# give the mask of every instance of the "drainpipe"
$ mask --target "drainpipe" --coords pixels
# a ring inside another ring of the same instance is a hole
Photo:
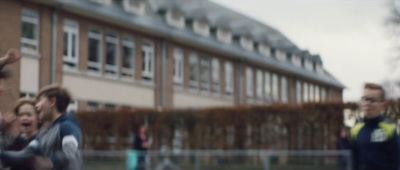
[[[53,11],[52,18],[52,43],[51,56],[51,84],[54,83],[55,83],[56,67],[56,59],[57,35],[57,31],[58,13],[58,8],[57,8]]]
[[[161,44],[162,48],[162,55],[161,53],[162,57],[161,70],[161,108],[164,108],[165,106],[165,66],[167,61],[166,60],[166,48],[167,40],[163,39],[162,40]]]
[[[242,95],[243,91],[242,86],[242,81],[243,77],[242,72],[242,61],[239,61],[238,72],[239,75],[238,80],[239,78],[238,82],[239,80],[238,86],[239,90],[238,91],[238,103],[240,106],[243,102],[242,101]]]

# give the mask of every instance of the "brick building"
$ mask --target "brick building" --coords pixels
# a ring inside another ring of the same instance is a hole
[[[0,0],[0,55],[4,55],[9,48],[20,48],[24,56],[20,63],[6,68],[13,71],[13,77],[7,81],[10,90],[0,99],[2,112],[10,109],[14,100],[21,96],[35,96],[40,88],[54,82],[62,84],[72,92],[74,100],[69,109],[80,110],[102,108],[134,107],[175,108],[268,104],[275,103],[301,104],[307,102],[342,102],[343,85],[323,68],[321,57],[300,49],[277,30],[267,25],[209,1],[179,0],[7,0]]]

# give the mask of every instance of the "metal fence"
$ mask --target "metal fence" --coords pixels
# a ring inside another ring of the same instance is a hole
[[[241,170],[318,170],[322,169],[327,170],[351,170],[351,155],[350,151],[343,151],[323,150],[319,151],[315,150],[291,151],[250,150],[227,151],[217,150],[187,151],[172,152],[162,151],[150,151],[143,153],[133,151],[92,151],[86,150],[83,152],[84,158],[85,170],[124,170],[128,169],[128,163],[136,164],[137,169],[152,170]],[[137,163],[137,159],[145,158],[143,164]],[[128,154],[134,154],[129,156],[134,162],[127,161]]]

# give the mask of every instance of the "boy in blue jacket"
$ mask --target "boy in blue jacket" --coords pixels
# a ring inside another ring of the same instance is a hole
[[[366,83],[364,87],[364,93],[359,105],[360,109],[364,114],[364,121],[355,125],[351,130],[352,151],[353,159],[353,168],[356,170],[398,170],[399,156],[399,148],[398,137],[395,124],[389,123],[381,116],[381,112],[385,110],[387,105],[384,89],[379,85],[370,83]]]

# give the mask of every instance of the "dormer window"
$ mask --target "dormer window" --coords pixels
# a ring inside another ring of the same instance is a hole
[[[228,44],[230,44],[232,41],[232,35],[230,31],[230,30],[222,28],[218,28],[217,31],[217,39],[222,42]]]
[[[193,25],[193,31],[198,34],[204,36],[208,37],[210,33],[209,24],[208,25],[207,21],[203,20],[196,20]]]
[[[178,28],[184,28],[185,26],[185,20],[183,15],[182,12],[178,11],[169,11],[168,13],[167,11],[166,19],[168,24]]]
[[[286,61],[287,56],[285,51],[284,51],[277,49],[276,52],[276,58],[281,61]]]
[[[251,38],[247,37],[241,37],[240,39],[240,43],[241,47],[247,50],[252,51],[254,47],[253,46],[253,42]]]
[[[313,71],[313,62],[311,60],[307,59],[305,59],[305,66],[306,70],[311,71]]]
[[[143,1],[139,0],[124,0],[123,2],[123,6],[126,11],[140,15],[144,14],[145,12],[145,5]]]
[[[317,66],[317,73],[322,75],[323,73],[324,75],[324,71],[322,65],[322,64],[318,63]]]
[[[292,55],[292,61],[293,65],[298,66],[296,67],[301,67],[301,58],[297,55]]]
[[[260,54],[266,57],[272,56],[271,55],[271,51],[270,47],[266,44],[264,43],[260,43],[258,46],[258,50]]]
[[[90,1],[103,4],[106,5],[107,5],[111,4],[112,0],[90,0]]]

